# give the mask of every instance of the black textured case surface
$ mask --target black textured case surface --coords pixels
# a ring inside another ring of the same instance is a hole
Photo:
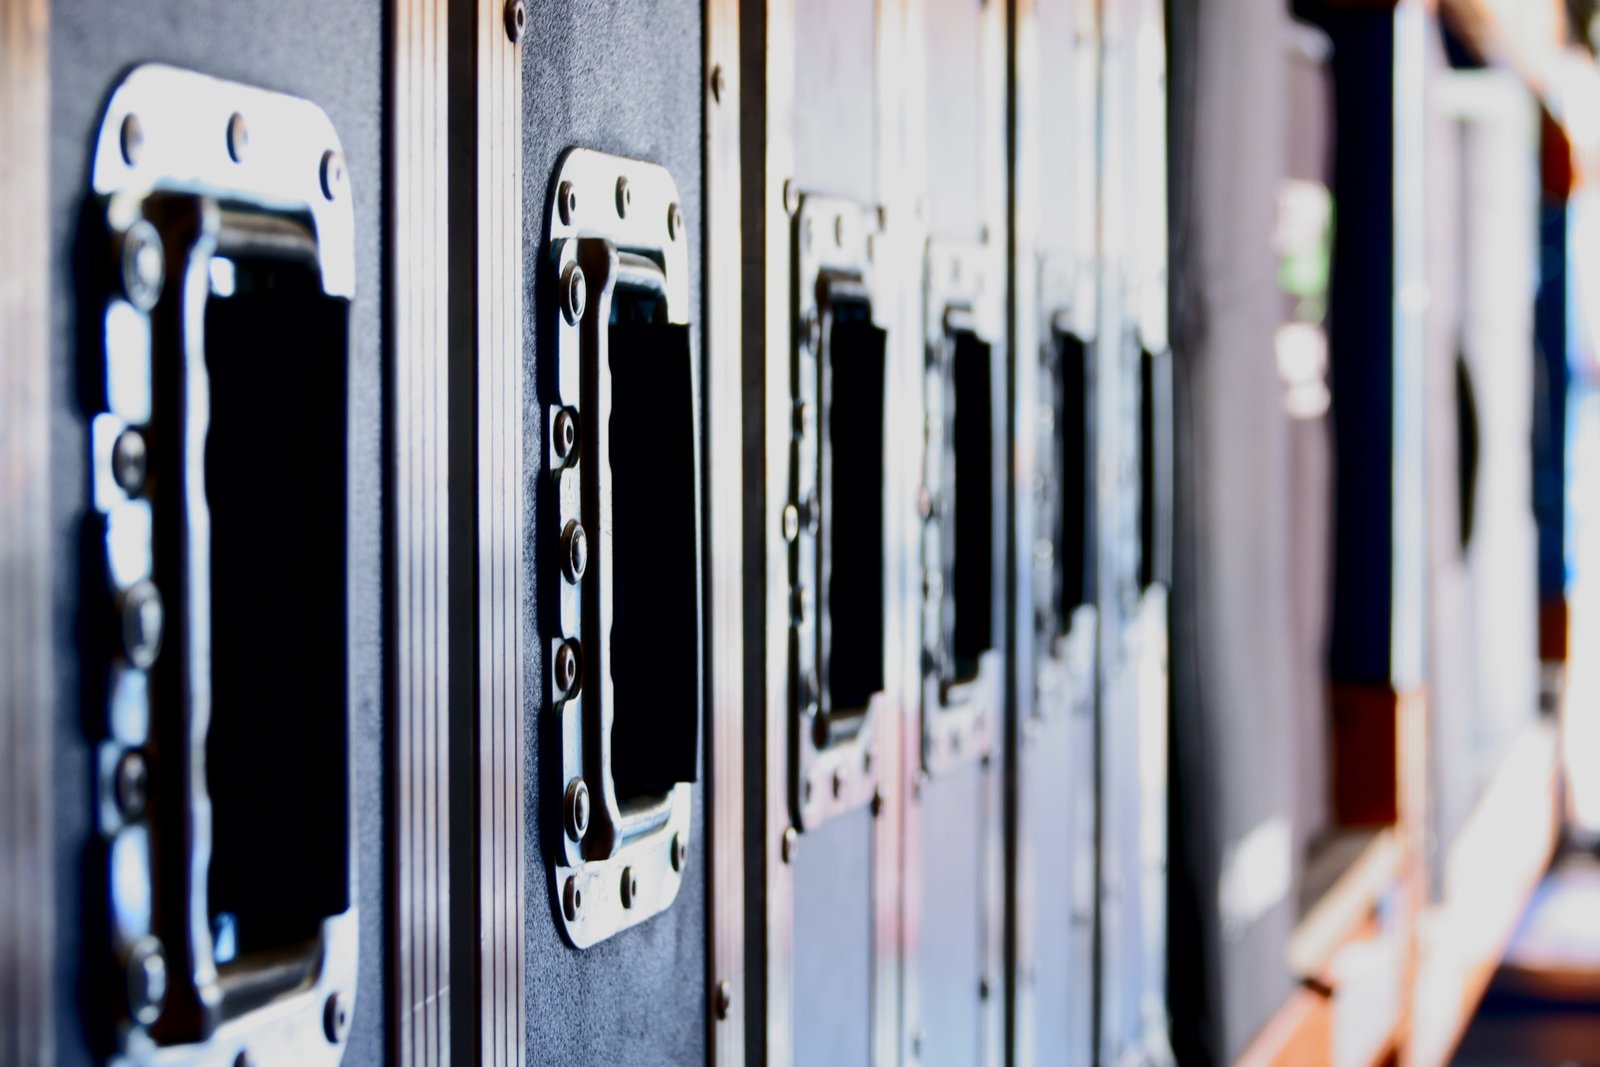
[[[54,663],[56,702],[53,767],[56,857],[57,1063],[87,1063],[102,1055],[106,982],[105,885],[86,875],[94,835],[92,758],[85,727],[94,713],[83,704],[88,672],[100,667],[80,659],[81,636],[98,621],[95,598],[83,599],[85,529],[89,510],[89,425],[82,399],[85,375],[99,373],[96,339],[79,328],[85,300],[97,306],[106,293],[97,274],[80,269],[80,228],[89,207],[89,175],[95,140],[108,98],[127,72],[141,63],[159,62],[311,100],[327,112],[342,143],[356,204],[356,293],[350,312],[349,385],[349,690],[358,905],[360,909],[360,970],[345,1064],[386,1063],[386,984],[383,672],[382,663],[382,269],[384,6],[376,0],[280,0],[271,4],[186,4],[176,0],[60,0],[50,10],[50,103],[53,531]],[[293,670],[293,637],[288,635],[278,648],[263,650],[263,670]],[[263,506],[293,506],[286,494],[264,487]]]
[[[562,153],[572,147],[588,148],[665,166],[676,183],[690,235],[689,280],[693,352],[703,368],[702,238],[704,221],[702,170],[703,5],[695,0],[545,0],[529,4],[523,47],[524,250],[527,303],[523,437],[528,539],[525,549],[528,651],[523,687],[527,732],[527,811],[525,1056],[528,1063],[675,1065],[705,1061],[708,1011],[705,987],[707,939],[705,777],[694,786],[689,865],[676,901],[665,912],[582,951],[563,941],[552,889],[550,843],[558,831],[557,739],[549,709],[547,647],[557,623],[556,494],[544,471],[544,413],[554,390],[556,281],[548,255],[550,186]]]

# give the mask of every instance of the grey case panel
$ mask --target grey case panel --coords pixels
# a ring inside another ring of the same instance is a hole
[[[877,4],[863,0],[803,0],[795,6],[795,47],[794,176],[800,190],[846,197],[868,205],[877,200],[877,163],[879,152],[876,99],[877,41]]]
[[[563,152],[576,146],[663,165],[676,183],[687,221],[691,334],[695,359],[703,361],[702,237],[703,211],[702,157],[703,5],[693,0],[605,2],[550,0],[529,5],[523,48],[523,112],[527,391],[523,435],[526,478],[527,633],[531,636],[523,687],[527,731],[526,1012],[526,1059],[531,1063],[685,1064],[706,1057],[706,828],[703,779],[695,785],[688,867],[679,894],[667,911],[584,950],[573,949],[562,938],[549,865],[561,831],[554,774],[559,776],[558,731],[552,728],[546,649],[558,629],[557,498],[545,469],[544,414],[554,394],[556,282],[547,251],[551,181]]]
[[[1000,0],[928,0],[923,12],[927,42],[925,110],[928,168],[926,220],[930,234],[947,239],[982,240],[984,199],[982,141],[985,74],[980,58],[983,42],[979,18],[984,3]]]
[[[932,779],[922,787],[922,869],[909,875],[921,879],[922,908],[917,934],[922,1063],[931,1067],[960,1067],[983,1062],[981,996],[986,980],[992,996],[995,977],[983,973],[982,931],[978,921],[984,893],[984,777],[988,772],[975,761]]]
[[[873,819],[868,809],[858,809],[827,822],[801,837],[794,857],[793,1062],[799,1067],[848,1067],[870,1063],[871,1046],[872,882]]]
[[[98,360],[93,322],[79,318],[106,295],[93,258],[101,249],[80,247],[80,235],[92,232],[86,209],[95,139],[109,95],[132,66],[152,61],[306,98],[326,110],[342,143],[356,208],[356,292],[349,315],[348,411],[348,675],[360,941],[359,983],[344,1063],[386,1063],[387,988],[385,766],[382,564],[383,451],[382,426],[383,187],[384,6],[376,0],[287,0],[269,5],[188,5],[166,0],[72,0],[53,4],[50,14],[51,219],[53,544],[64,546],[53,559],[56,722],[54,743],[57,987],[50,997],[56,1008],[57,1064],[87,1063],[103,1054],[108,982],[103,877],[89,860],[94,832],[92,751],[85,734],[90,673],[104,668],[81,654],[98,618],[82,551],[89,508],[89,428],[82,397]],[[291,669],[291,638],[273,661],[273,650],[263,650],[263,670]],[[272,489],[263,489],[264,503],[282,505]]]

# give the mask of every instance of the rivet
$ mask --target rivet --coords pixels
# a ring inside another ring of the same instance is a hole
[[[565,792],[565,826],[567,835],[574,841],[579,841],[586,835],[590,818],[590,800],[589,791],[585,782],[581,777],[574,777],[569,783]]]
[[[229,120],[226,132],[227,148],[230,156],[235,163],[242,163],[249,149],[249,130],[242,113],[234,112]]]
[[[145,138],[142,122],[136,114],[130,112],[123,120],[120,131],[120,149],[125,162],[129,167],[137,165],[142,153]]]
[[[792,543],[797,539],[800,528],[799,509],[792,503],[785,506],[782,515],[782,532],[785,541]]]
[[[562,181],[558,187],[558,213],[563,224],[569,226],[573,224],[577,208],[577,197],[575,187],[571,181]]]
[[[631,206],[631,190],[626,176],[622,176],[617,179],[616,190],[616,205],[618,217],[625,218]]]
[[[161,597],[155,586],[148,580],[141,580],[122,594],[120,601],[120,626],[124,653],[131,664],[139,669],[148,669],[154,662],[161,646],[164,622],[164,612]]]
[[[134,223],[122,237],[121,273],[122,287],[130,303],[142,311],[148,311],[157,303],[164,284],[164,251],[159,233],[151,223],[142,219]]]
[[[163,947],[154,937],[144,937],[131,950],[127,968],[127,995],[130,1014],[137,1023],[148,1026],[159,1017],[167,986],[167,976]]]
[[[784,182],[782,189],[782,202],[785,212],[791,216],[798,212],[800,204],[800,197],[798,189],[793,179],[789,179]]]
[[[712,67],[710,78],[710,87],[714,102],[720,103],[725,89],[725,74],[722,66],[718,64]]]
[[[582,892],[579,886],[576,876],[569,876],[565,883],[563,893],[563,909],[568,922],[576,922],[582,913],[583,901]]]
[[[324,152],[320,166],[320,183],[325,198],[330,201],[336,201],[343,195],[347,186],[348,178],[345,160],[341,153],[330,149]]]
[[[563,407],[557,413],[553,421],[553,451],[555,460],[558,465],[566,465],[577,459],[578,433],[578,414],[572,407]]]
[[[350,1019],[350,1008],[348,1000],[343,994],[333,993],[326,999],[324,1010],[324,1032],[328,1041],[335,1044],[342,1043],[348,1034]]]
[[[513,44],[519,42],[523,34],[526,22],[526,12],[524,0],[507,0],[504,9],[505,28],[509,39]]]
[[[732,999],[733,992],[731,982],[725,979],[718,982],[716,989],[715,1008],[717,1017],[719,1021],[727,1020],[731,1011]]]
[[[668,210],[667,224],[669,239],[675,241],[681,237],[684,225],[684,216],[679,204],[673,203]]]
[[[146,443],[142,434],[135,429],[125,429],[114,441],[111,459],[113,479],[130,496],[137,494],[143,486],[146,478],[148,457]]]
[[[562,534],[562,567],[564,576],[569,583],[576,584],[583,578],[587,563],[587,538],[583,526],[574,520],[570,520],[566,525]]]
[[[569,639],[559,644],[555,656],[555,679],[559,696],[570,696],[575,694],[579,682],[580,666],[580,658],[578,641]]]
[[[621,873],[620,886],[622,905],[626,908],[632,909],[637,899],[638,887],[637,879],[631,867],[624,867]]]
[[[128,750],[117,762],[114,773],[113,788],[115,802],[120,813],[127,819],[137,819],[144,813],[148,800],[148,767],[144,755],[138,750]]]
[[[568,323],[574,325],[582,318],[586,305],[586,279],[582,269],[577,263],[568,265],[563,272],[560,283],[562,312]]]
[[[797,831],[793,826],[784,829],[781,840],[781,860],[786,864],[792,863],[797,845]]]
[[[672,839],[671,846],[671,861],[673,869],[681,872],[686,864],[687,856],[687,844],[683,833],[675,833]]]

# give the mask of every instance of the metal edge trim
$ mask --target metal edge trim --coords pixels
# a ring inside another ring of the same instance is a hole
[[[50,316],[48,4],[43,0],[16,0],[0,5],[0,277],[0,426],[0,658],[6,681],[0,703],[0,750],[6,753],[6,798],[0,814],[0,941],[9,947],[0,960],[0,1062],[54,1063],[55,933],[51,781],[53,707],[49,438],[51,405]]]

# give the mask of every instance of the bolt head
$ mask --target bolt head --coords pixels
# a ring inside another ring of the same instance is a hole
[[[621,873],[620,884],[621,899],[624,908],[632,908],[637,900],[638,888],[637,877],[631,867],[625,867]]]
[[[563,531],[562,538],[563,553],[562,558],[563,574],[569,583],[575,584],[581,580],[586,572],[587,560],[587,537],[583,526],[574,520],[567,523]]]
[[[573,841],[579,841],[586,835],[590,819],[590,795],[586,784],[582,778],[575,777],[568,784],[565,796],[566,832]]]
[[[351,1008],[348,998],[340,993],[334,993],[327,998],[324,1007],[324,1028],[325,1036],[330,1043],[337,1044],[342,1043],[348,1035],[350,1022]]]
[[[142,122],[136,114],[130,112],[123,120],[120,130],[120,150],[126,165],[136,166],[142,154],[145,138]]]
[[[231,159],[236,163],[242,163],[249,151],[249,131],[246,121],[241,113],[235,112],[230,118],[226,132],[227,148]]]
[[[563,890],[563,910],[568,922],[575,922],[581,917],[583,906],[583,895],[576,876],[569,876],[566,880]]]
[[[631,189],[626,177],[622,176],[618,178],[616,186],[616,209],[619,218],[625,218],[631,206]]]
[[[733,992],[731,982],[726,979],[719,981],[716,988],[715,1009],[718,1020],[723,1021],[727,1020],[731,1012],[732,998]]]
[[[329,149],[322,156],[319,175],[322,192],[325,198],[330,201],[335,201],[345,194],[348,183],[348,174],[345,160],[341,153]]]
[[[557,464],[565,465],[576,459],[579,429],[577,412],[568,406],[558,411],[553,422],[553,452]]]
[[[132,225],[122,238],[121,277],[123,290],[130,303],[142,311],[149,311],[159,299],[164,283],[164,251],[159,233],[151,223],[142,219]]]
[[[555,657],[555,678],[559,695],[571,696],[575,694],[580,678],[580,658],[577,640],[567,640],[558,646]]]
[[[586,305],[587,291],[585,275],[581,267],[574,263],[567,266],[561,277],[560,292],[562,310],[567,322],[574,325],[582,318]]]
[[[116,764],[113,783],[114,798],[119,812],[127,819],[137,819],[145,812],[148,801],[149,779],[147,762],[142,752],[136,749],[125,752]]]
[[[519,42],[525,29],[527,16],[524,0],[507,0],[504,9],[505,30],[509,39],[513,44]]]
[[[667,223],[669,239],[676,242],[683,236],[684,218],[681,208],[676,202],[669,207]]]
[[[792,863],[796,851],[798,834],[795,828],[791,826],[784,829],[781,841],[781,860],[786,864]]]
[[[687,842],[682,832],[673,835],[671,846],[671,861],[673,869],[680,872],[685,868],[687,857]]]
[[[578,200],[574,184],[570,181],[562,181],[558,187],[557,204],[558,215],[563,225],[572,225],[576,214]]]
[[[137,1023],[148,1026],[159,1017],[167,988],[167,973],[163,947],[154,937],[145,937],[136,944],[130,954],[127,967],[127,995],[130,1014]]]
[[[114,442],[111,460],[114,480],[130,496],[137,494],[143,486],[147,475],[148,454],[145,439],[139,431],[132,429],[125,429]]]
[[[164,623],[164,611],[161,597],[156,587],[149,580],[141,580],[122,594],[120,601],[120,626],[124,654],[132,665],[141,669],[147,669],[153,664],[161,645]]]

